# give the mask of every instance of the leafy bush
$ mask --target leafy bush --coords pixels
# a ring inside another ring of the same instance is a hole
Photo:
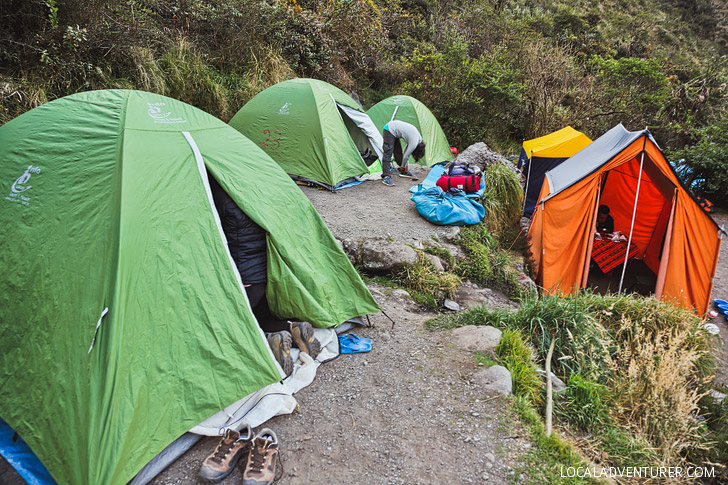
[[[724,118],[717,123],[699,131],[698,142],[670,154],[673,159],[683,159],[691,169],[691,173],[684,182],[696,192],[704,194],[714,202],[724,204],[728,202],[728,119]]]

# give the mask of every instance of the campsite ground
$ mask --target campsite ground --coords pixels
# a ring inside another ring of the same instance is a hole
[[[276,431],[280,440],[283,468],[282,484],[329,483],[502,483],[519,481],[523,461],[531,445],[505,398],[483,395],[469,379],[480,368],[469,356],[451,343],[449,334],[423,330],[423,323],[436,314],[418,306],[402,291],[371,284],[371,290],[384,311],[396,321],[394,327],[382,314],[371,317],[372,326],[356,332],[374,340],[373,350],[366,354],[344,355],[321,366],[313,384],[295,394],[300,406],[295,414],[277,417],[265,424]],[[376,236],[387,237],[408,243],[444,236],[450,229],[432,226],[417,214],[406,190],[414,183],[397,177],[395,188],[388,188],[378,182],[367,182],[357,187],[334,193],[302,187],[338,239],[358,239]],[[200,463],[215,447],[217,438],[205,438],[154,480],[154,484],[195,484]],[[714,297],[728,299],[728,245],[723,244],[715,280]],[[0,465],[0,483],[23,483],[4,461]],[[710,320],[721,328],[724,355],[728,345],[728,325],[723,317]],[[242,474],[239,468],[221,483],[240,483]],[[728,373],[723,362],[720,377],[723,386],[728,384]],[[717,214],[716,221],[728,227],[728,214]],[[508,305],[507,299],[501,295],[493,299],[495,304]]]

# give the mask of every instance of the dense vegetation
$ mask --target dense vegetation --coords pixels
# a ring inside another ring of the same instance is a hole
[[[649,126],[661,144],[694,166],[691,179],[707,179],[701,189],[718,198],[728,192],[725,122],[719,123],[726,110],[728,6],[725,0],[659,0],[655,2],[614,0],[602,2],[540,0],[209,0],[6,0],[0,4],[0,124],[39,104],[78,91],[103,88],[134,88],[157,92],[186,101],[227,121],[253,95],[277,81],[296,76],[316,77],[358,94],[366,107],[394,92],[415,95],[436,113],[452,143],[463,147],[480,140],[506,151],[514,148],[523,140],[571,124],[594,138],[620,121],[632,130]]]

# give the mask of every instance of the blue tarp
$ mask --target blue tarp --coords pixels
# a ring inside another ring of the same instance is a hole
[[[20,475],[29,485],[54,485],[56,483],[44,466],[30,448],[20,436],[16,435],[14,431],[4,420],[0,419],[0,453],[5,459]]]
[[[438,225],[470,225],[479,223],[483,220],[485,213],[483,206],[474,200],[466,197],[463,191],[457,191],[456,193],[444,192],[438,187],[423,188],[418,184],[419,189],[410,199],[415,202],[418,212],[427,220]]]

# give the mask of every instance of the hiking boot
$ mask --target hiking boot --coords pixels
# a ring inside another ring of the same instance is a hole
[[[267,335],[268,343],[272,351],[275,358],[285,373],[286,377],[292,374],[294,367],[294,363],[290,351],[292,343],[291,334],[287,331],[280,331]]]
[[[250,452],[247,456],[247,462],[243,474],[243,485],[266,485],[271,483],[277,479],[276,474],[277,463],[279,458],[278,440],[276,435],[270,428],[263,428],[250,443]]]
[[[314,337],[314,330],[310,323],[306,322],[290,322],[290,331],[294,344],[300,351],[308,354],[314,359],[319,355],[321,348],[320,342]]]
[[[413,180],[417,180],[417,178],[411,171],[404,169],[400,169],[398,172],[398,176],[405,178],[408,178]]]
[[[246,428],[238,432],[232,429],[227,429],[224,435],[212,454],[207,457],[202,463],[199,473],[199,477],[203,480],[212,483],[219,482],[229,475],[233,470],[238,461],[242,456],[246,455],[249,450],[252,434],[250,426],[246,425]]]
[[[390,186],[390,187],[395,185],[393,181],[392,180],[391,176],[387,175],[387,176],[382,177],[382,183],[385,185]]]

